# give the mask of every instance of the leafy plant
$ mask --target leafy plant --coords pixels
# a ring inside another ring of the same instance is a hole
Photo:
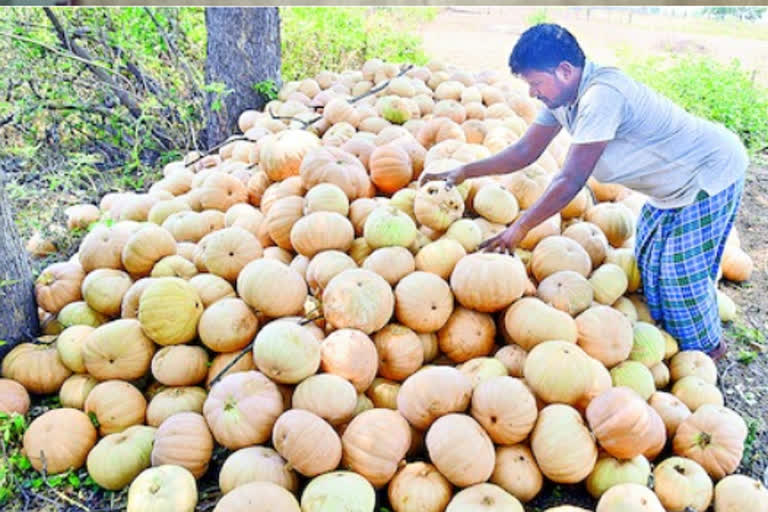
[[[668,97],[691,113],[722,124],[739,135],[747,148],[753,153],[768,150],[768,89],[754,83],[749,73],[741,69],[739,61],[735,59],[726,65],[706,57],[682,55],[683,56],[637,58],[625,50],[620,52],[624,68],[630,75]]]
[[[272,80],[266,80],[255,83],[251,87],[258,93],[267,101],[275,100],[278,96],[278,88],[276,83]]]

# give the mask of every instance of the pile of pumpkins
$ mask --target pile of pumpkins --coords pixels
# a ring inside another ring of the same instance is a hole
[[[321,73],[313,79],[287,83],[265,112],[245,111],[238,120],[242,133],[212,154],[193,153],[164,167],[164,176],[144,193],[108,193],[98,204],[68,208],[69,227],[90,228],[73,258],[48,266],[37,279],[36,293],[46,337],[15,347],[2,362],[0,410],[27,413],[30,395],[59,394],[61,406],[32,420],[22,442],[33,467],[50,475],[85,465],[95,482],[109,490],[129,488],[127,511],[193,511],[197,502],[196,480],[206,474],[216,445],[229,451],[218,476],[222,495],[214,512],[250,510],[373,512],[379,490],[385,490],[393,512],[519,511],[541,491],[545,478],[556,483],[585,483],[600,512],[655,512],[768,510],[768,492],[758,481],[734,474],[742,457],[747,430],[740,416],[724,406],[713,361],[702,352],[679,352],[675,340],[655,324],[644,301],[632,247],[636,218],[645,198],[622,187],[591,181],[565,209],[531,231],[512,255],[477,252],[478,244],[506,227],[539,198],[564,161],[568,138],[560,134],[538,161],[517,173],[472,179],[454,188],[436,180],[418,185],[420,173],[443,171],[496,153],[518,139],[537,113],[521,82],[493,73],[470,74],[435,62],[402,72],[398,66],[372,59],[359,70]],[[727,279],[748,280],[752,264],[734,233],[727,246],[721,270]],[[735,305],[720,294],[722,317],[733,317]],[[584,511],[572,505],[549,511]]]

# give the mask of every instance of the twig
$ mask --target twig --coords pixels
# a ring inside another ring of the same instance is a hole
[[[276,116],[270,107],[268,111],[272,119],[279,120],[287,120],[299,122],[303,125],[303,129],[307,128],[312,124],[324,118],[322,114],[310,120],[306,121],[296,117],[292,116]]]
[[[188,167],[196,163],[220,148],[232,142],[243,141],[254,142],[258,142],[255,140],[250,138],[243,135],[229,138],[222,142],[212,147],[204,152],[198,157],[185,164],[185,167]]]
[[[390,79],[381,84],[358,96],[353,97],[349,101],[350,103],[354,103],[366,97],[377,93],[387,88],[393,79]],[[400,70],[402,71],[392,78],[397,78],[405,74],[414,67],[411,63]]]
[[[87,512],[90,512],[90,509],[78,501],[71,498],[57,489],[49,482],[47,472],[47,463],[44,451],[40,450],[40,455],[43,467],[42,468],[42,473],[43,479],[49,489],[51,489],[57,496],[65,501],[70,504]]]
[[[212,388],[223,376],[226,372],[230,369],[243,357],[253,348],[254,342],[252,341],[251,343],[242,349],[240,353],[221,370],[211,381],[209,385]]]

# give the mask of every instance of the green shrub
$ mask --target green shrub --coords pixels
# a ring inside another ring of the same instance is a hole
[[[345,69],[360,68],[367,59],[378,58],[391,62],[421,64],[427,63],[427,57],[421,48],[421,38],[414,32],[418,23],[432,19],[437,13],[437,9],[403,9],[354,7],[342,8],[308,7],[287,7],[280,9],[282,52],[282,77],[284,81],[296,80],[314,76],[321,70],[341,71]]]
[[[706,57],[690,56],[654,57],[638,58],[630,56],[624,51],[624,68],[630,75],[668,97],[693,114],[721,123],[740,136],[746,147],[753,153],[765,150],[768,146],[768,89],[754,83],[749,73],[741,69],[738,59],[726,65]]]

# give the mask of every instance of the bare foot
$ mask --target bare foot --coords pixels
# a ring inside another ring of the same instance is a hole
[[[716,361],[725,355],[727,351],[727,345],[725,341],[721,340],[718,346],[714,349],[708,353],[709,357]]]

